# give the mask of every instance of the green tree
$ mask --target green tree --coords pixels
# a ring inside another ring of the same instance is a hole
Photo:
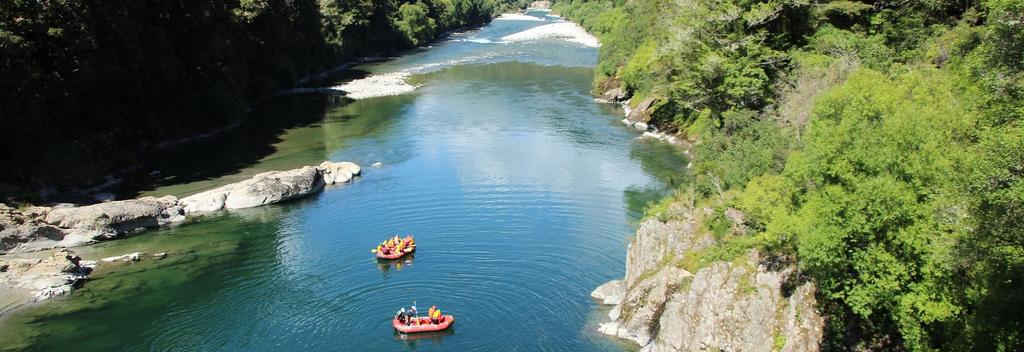
[[[434,19],[428,17],[428,8],[423,2],[419,1],[415,3],[407,3],[400,6],[395,23],[396,28],[405,35],[406,39],[411,43],[415,45],[434,36],[436,29],[436,24]]]

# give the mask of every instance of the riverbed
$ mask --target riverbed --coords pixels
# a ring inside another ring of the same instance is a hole
[[[598,48],[579,38],[548,36],[534,28],[562,21],[543,12],[531,12],[532,19],[514,15],[391,60],[360,66],[348,73],[359,79],[397,74],[409,88],[392,95],[360,95],[357,100],[322,94],[288,95],[264,101],[253,108],[250,124],[231,134],[178,149],[146,167],[154,170],[152,180],[127,184],[120,195],[187,195],[269,170],[285,170],[326,160],[351,160],[363,166],[363,177],[308,198],[266,207],[206,215],[169,228],[76,250],[87,259],[133,252],[168,253],[165,259],[101,266],[87,286],[53,302],[17,312],[1,322],[0,348],[37,350],[72,349],[77,351],[108,350],[499,350],[618,351],[629,345],[600,335],[594,326],[603,314],[588,295],[597,285],[623,275],[625,247],[646,206],[665,196],[685,172],[686,157],[677,147],[641,137],[639,132],[623,125],[619,107],[595,102],[590,93]],[[411,337],[393,333],[389,319],[401,307],[415,302],[422,311],[434,304],[458,320],[447,333]],[[398,262],[377,262],[369,251],[379,240],[398,233],[415,235],[419,246],[414,256]],[[320,83],[324,87],[342,87],[351,80]]]

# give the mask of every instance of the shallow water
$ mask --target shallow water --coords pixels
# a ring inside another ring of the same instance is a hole
[[[183,195],[247,177],[255,172],[316,164],[323,160],[352,160],[363,166],[364,174],[356,181],[295,202],[196,218],[173,228],[79,249],[86,259],[132,252],[169,252],[166,259],[102,266],[88,285],[56,303],[25,310],[5,320],[0,331],[0,347],[37,350],[330,350],[346,348],[360,350],[622,350],[629,345],[596,334],[596,323],[603,313],[588,295],[600,283],[622,276],[626,244],[645,205],[660,198],[685,170],[684,156],[672,146],[644,140],[620,123],[621,110],[594,102],[589,93],[597,49],[554,39],[500,44],[495,39],[553,21],[544,21],[503,20],[391,61],[359,68],[372,73],[413,72],[410,81],[420,86],[413,93],[337,104],[322,96],[292,96],[263,103],[253,112],[262,118],[298,120],[297,127],[256,127],[249,138],[239,135],[179,150],[179,159],[165,159],[160,179],[137,193]],[[434,304],[458,319],[450,333],[421,336],[397,336],[390,327],[390,316],[415,300],[422,311]],[[420,246],[414,257],[398,262],[377,262],[368,249],[392,233],[414,233]]]

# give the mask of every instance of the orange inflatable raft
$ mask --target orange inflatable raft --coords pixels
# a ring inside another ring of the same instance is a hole
[[[393,252],[390,254],[385,255],[380,251],[376,251],[376,257],[380,259],[385,259],[390,260],[402,258],[404,256],[415,251],[416,247],[412,246],[411,248],[407,248],[400,252]]]
[[[428,332],[439,331],[447,329],[454,324],[455,320],[454,316],[450,315],[443,315],[438,324],[432,324],[429,318],[423,317],[419,318],[421,324],[406,325],[402,323],[397,319],[393,319],[392,324],[394,329],[402,333],[409,333]]]

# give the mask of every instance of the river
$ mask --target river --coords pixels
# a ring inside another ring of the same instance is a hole
[[[86,286],[55,302],[24,309],[4,319],[0,332],[0,349],[99,351],[114,350],[511,350],[586,351],[630,349],[629,345],[597,334],[596,323],[604,313],[588,295],[598,284],[623,276],[625,249],[645,206],[664,196],[685,172],[686,157],[673,146],[645,139],[622,123],[619,108],[595,102],[589,93],[598,49],[587,44],[555,38],[503,42],[502,37],[560,20],[535,11],[533,19],[504,19],[387,61],[360,66],[347,74],[362,75],[401,72],[418,89],[406,94],[347,101],[321,95],[295,95],[266,100],[253,108],[251,123],[228,136],[182,148],[146,166],[161,171],[153,179],[120,191],[124,194],[188,194],[249,177],[259,171],[288,169],[327,160],[352,160],[363,166],[363,177],[317,195],[284,204],[198,217],[175,227],[77,249],[86,258],[135,252],[168,252],[167,259],[101,266]],[[421,310],[435,304],[458,321],[448,333],[409,337],[393,333],[389,320],[396,310],[415,301]],[[415,256],[397,263],[377,263],[368,249],[392,233],[414,233],[420,246]]]

